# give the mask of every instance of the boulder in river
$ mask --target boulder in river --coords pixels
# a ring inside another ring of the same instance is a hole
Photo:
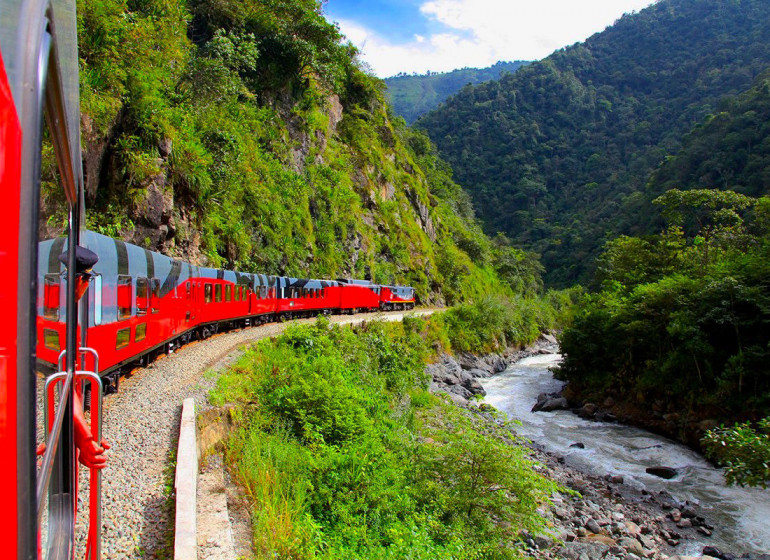
[[[574,443],[573,443],[569,446],[570,448],[585,449],[585,444],[581,442],[576,442]]]
[[[568,409],[568,403],[565,397],[561,397],[558,393],[547,394],[549,393],[542,393],[538,395],[537,402],[530,411],[535,412],[542,411],[546,412],[556,410]]]
[[[589,402],[584,404],[579,410],[577,414],[582,418],[587,419],[593,419],[595,415],[598,410],[598,405]]]
[[[539,411],[548,412],[556,410],[564,410],[568,409],[568,403],[566,398],[562,397],[558,397],[556,398],[550,398],[538,409]]]
[[[660,466],[655,466],[646,468],[646,473],[666,479],[671,479],[675,477],[678,473],[676,469],[670,467]]]

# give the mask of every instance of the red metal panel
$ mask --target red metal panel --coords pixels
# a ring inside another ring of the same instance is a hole
[[[17,433],[16,377],[17,373],[16,349],[17,345],[17,322],[18,266],[21,154],[22,134],[2,60],[0,55],[0,196],[2,200],[3,212],[0,222],[0,269],[3,273],[0,277],[0,316],[6,320],[0,321],[0,451],[4,459],[0,462],[0,494],[5,505],[3,518],[0,524],[0,539],[4,557],[15,559],[18,554],[17,543],[18,521],[16,510],[18,485],[17,460],[18,446]]]

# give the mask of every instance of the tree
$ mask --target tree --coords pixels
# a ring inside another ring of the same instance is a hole
[[[770,480],[770,417],[759,421],[755,427],[748,423],[737,424],[730,428],[723,427],[707,432],[702,441],[708,456],[724,466],[726,470],[726,479],[729,484],[736,484],[740,486],[760,486],[767,489],[767,484]]]

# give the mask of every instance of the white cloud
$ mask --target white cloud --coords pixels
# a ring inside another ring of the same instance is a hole
[[[485,67],[499,60],[535,60],[543,58],[555,50],[582,40],[610,25],[624,13],[642,9],[654,0],[430,0],[421,5],[420,10],[428,18],[444,26],[446,31],[426,37],[418,35],[410,43],[395,43],[383,36],[352,21],[339,21],[342,32],[363,51],[363,58],[379,76],[386,77],[401,72],[446,71],[466,66]]]

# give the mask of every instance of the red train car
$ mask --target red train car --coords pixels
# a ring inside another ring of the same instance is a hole
[[[413,287],[395,285],[391,286],[381,285],[380,308],[387,311],[394,310],[402,310],[413,309],[415,305],[415,295]]]
[[[81,244],[100,257],[90,273],[90,286],[84,298],[82,314],[89,346],[97,349],[100,359],[100,375],[106,378],[108,388],[118,389],[121,372],[139,362],[144,362],[156,352],[165,352],[177,344],[183,344],[194,338],[204,338],[223,328],[247,326],[276,319],[282,320],[334,313],[350,313],[388,309],[406,309],[414,304],[413,289],[406,287],[384,287],[367,281],[350,279],[326,280],[280,277],[200,267],[86,230],[81,236]],[[55,369],[66,333],[64,268],[59,257],[67,246],[67,239],[60,238],[40,243],[38,251],[37,333],[39,367],[47,372]]]

